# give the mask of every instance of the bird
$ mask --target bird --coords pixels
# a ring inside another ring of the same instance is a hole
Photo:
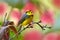
[[[21,30],[21,27],[24,26],[28,25],[29,24],[33,21],[33,14],[31,10],[27,10],[24,14],[23,16],[22,14],[22,16],[18,23],[18,27],[20,24],[20,29],[18,30]]]

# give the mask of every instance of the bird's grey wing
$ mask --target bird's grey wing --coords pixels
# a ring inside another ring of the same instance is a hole
[[[22,23],[23,22],[25,22],[23,21],[31,16],[24,14],[21,18],[18,23],[18,25]]]

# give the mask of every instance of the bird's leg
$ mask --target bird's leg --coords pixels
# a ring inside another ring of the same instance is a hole
[[[32,24],[30,27],[31,28],[33,28]]]
[[[43,22],[41,21],[41,20],[37,22],[39,23]]]
[[[31,22],[27,27],[29,28],[33,28],[33,26]]]

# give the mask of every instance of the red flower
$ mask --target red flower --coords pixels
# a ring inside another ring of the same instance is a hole
[[[28,2],[28,4],[27,2],[22,11],[23,12],[27,11],[25,10],[30,10],[34,12],[36,10],[36,6],[32,3]]]
[[[6,13],[8,6],[6,3],[0,3],[0,16],[4,14],[5,13]]]
[[[60,33],[58,33],[58,39],[56,40],[60,40]]]
[[[10,18],[10,20],[14,22],[15,24],[16,26],[19,20],[20,20],[21,14],[19,10],[20,9],[14,8],[11,13]]]
[[[52,1],[55,6],[60,8],[60,0],[52,0]]]
[[[5,14],[8,8],[8,5],[6,3],[0,2],[0,22],[2,22]]]
[[[4,3],[5,2],[0,2],[0,22],[3,22],[4,16],[8,8],[8,4]]]
[[[31,30],[33,31],[30,31],[26,33],[25,32],[24,39],[25,40],[42,40],[42,34],[39,32],[35,30],[36,31]]]
[[[41,14],[41,19],[42,23],[50,25],[53,25],[54,23],[54,16],[52,11],[50,10],[45,10],[45,12]]]
[[[48,34],[44,36],[43,40],[58,40],[58,36],[59,38],[58,33],[53,33],[55,32],[51,33],[48,33]]]

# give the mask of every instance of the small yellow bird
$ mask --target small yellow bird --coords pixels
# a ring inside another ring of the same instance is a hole
[[[19,25],[23,26],[27,26],[26,25],[31,23],[33,19],[33,14],[31,10],[27,10],[24,15],[23,15],[18,23],[18,27]]]

